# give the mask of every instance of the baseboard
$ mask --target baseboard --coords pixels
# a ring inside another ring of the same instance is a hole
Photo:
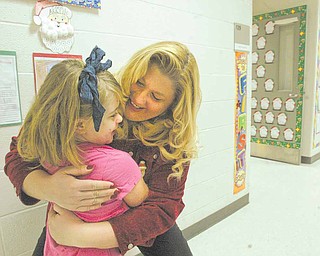
[[[307,164],[311,164],[320,159],[320,153],[317,153],[317,154],[311,157],[309,157],[301,156],[301,162]]]
[[[249,203],[249,194],[247,194],[230,204],[221,209],[205,218],[198,222],[190,226],[182,231],[184,236],[187,240],[189,240],[198,235],[204,231],[208,229],[224,219],[228,217]]]
[[[237,200],[221,209],[205,218],[200,221],[195,223],[182,231],[183,234],[186,239],[189,240],[218,223],[224,219],[228,217],[234,213],[248,204],[249,204],[249,193],[248,193]],[[135,256],[144,256],[140,253]]]

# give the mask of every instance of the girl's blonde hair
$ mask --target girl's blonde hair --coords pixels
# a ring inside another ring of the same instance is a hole
[[[166,41],[153,44],[135,53],[126,66],[118,73],[118,77],[123,93],[127,101],[130,95],[130,86],[146,75],[147,71],[152,65],[156,65],[162,73],[170,78],[174,85],[176,93],[174,102],[165,113],[153,119],[140,122],[132,122],[133,130],[134,135],[146,145],[159,147],[162,156],[166,159],[175,162],[172,168],[173,173],[169,175],[168,180],[175,177],[179,179],[183,172],[183,166],[197,155],[197,133],[196,118],[201,100],[201,93],[199,85],[199,71],[195,58],[185,45],[177,42]]]
[[[88,120],[92,117],[92,105],[81,103],[78,90],[79,77],[85,66],[83,62],[79,60],[65,60],[60,63],[53,66],[40,89],[25,119],[18,138],[18,152],[26,161],[39,161],[41,164],[46,163],[57,166],[67,161],[73,165],[78,167],[83,164],[78,146],[76,142],[75,134],[80,117]],[[102,71],[97,74],[99,98],[102,105],[106,105],[115,96],[118,101],[122,99],[122,93],[119,85],[111,73],[107,71]]]

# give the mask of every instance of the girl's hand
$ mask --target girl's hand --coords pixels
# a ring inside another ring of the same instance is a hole
[[[59,205],[64,208],[74,211],[86,211],[96,209],[101,207],[101,204],[109,200],[117,190],[116,188],[113,188],[113,183],[105,181],[91,180],[85,180],[77,179],[77,177],[89,174],[94,168],[85,166],[81,169],[76,169],[75,167],[69,166],[61,169],[54,174],[48,176],[47,188],[46,193],[46,199]]]

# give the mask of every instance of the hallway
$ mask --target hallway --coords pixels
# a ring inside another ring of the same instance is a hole
[[[310,165],[303,164],[299,166],[250,157],[250,159],[249,166],[250,203],[239,211],[189,241],[189,244],[195,256],[316,256],[320,255],[320,160]]]

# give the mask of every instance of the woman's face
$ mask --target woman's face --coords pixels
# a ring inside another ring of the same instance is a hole
[[[162,74],[156,65],[152,65],[148,70],[145,76],[141,78],[135,83],[131,85],[130,92],[130,96],[125,108],[124,115],[128,120],[135,121],[144,121],[158,116],[165,112],[172,103],[174,99],[175,91],[172,81],[166,75]]]

